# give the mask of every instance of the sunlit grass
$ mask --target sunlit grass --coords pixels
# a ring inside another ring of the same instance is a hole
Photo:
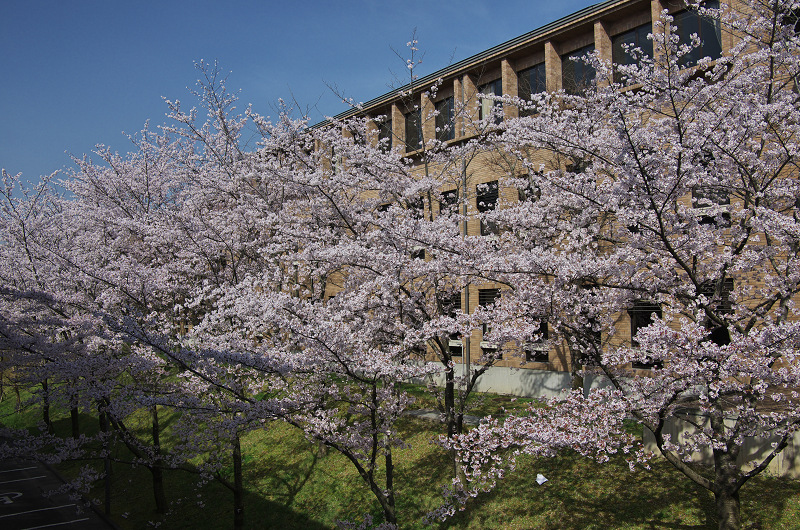
[[[518,466],[494,491],[471,501],[464,510],[445,523],[434,523],[433,528],[584,529],[715,528],[713,497],[662,461],[656,461],[651,471],[630,472],[622,457],[601,465],[568,452],[552,459],[521,458]],[[242,442],[246,493],[245,510],[246,528],[305,529],[335,528],[339,519],[359,520],[367,512],[380,519],[380,508],[350,463],[338,453],[306,439],[300,431],[278,421],[244,436]],[[112,519],[123,529],[138,529],[161,523],[160,528],[223,528],[232,526],[233,494],[215,481],[198,488],[198,475],[184,471],[170,470],[164,475],[171,512],[165,516],[156,514],[148,469],[116,463],[113,468]],[[441,489],[450,483],[452,469],[446,451],[430,441],[442,432],[440,424],[405,417],[397,426],[408,447],[395,449],[397,508],[402,528],[423,529],[425,515],[442,502]],[[761,475],[742,489],[742,513],[746,528],[777,529],[800,528],[800,482]],[[14,400],[6,398],[0,404],[0,421],[7,426],[33,426],[41,419],[37,405],[14,412]],[[526,407],[525,401],[499,396],[485,396],[477,410],[496,415],[507,409]],[[69,417],[66,413],[53,414],[58,435],[70,436]],[[148,426],[145,414],[127,423],[147,440]],[[81,415],[81,430],[89,434],[97,431],[97,418]],[[60,465],[61,471],[69,476],[87,461]],[[102,500],[103,485],[99,482],[89,496]],[[549,481],[539,486],[534,479],[541,472]],[[126,451],[119,447],[114,455],[125,461]],[[162,424],[169,425],[171,415],[163,413]],[[101,462],[87,462],[100,468]]]

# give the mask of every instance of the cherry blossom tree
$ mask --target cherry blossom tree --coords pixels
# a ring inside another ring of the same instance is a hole
[[[714,494],[720,528],[740,528],[739,488],[767,467],[800,428],[797,412],[800,332],[797,318],[799,226],[797,145],[799,111],[796,80],[800,67],[796,29],[797,2],[752,1],[743,12],[693,7],[737,37],[731,51],[714,60],[707,57],[688,67],[685,59],[700,49],[700,42],[681,43],[666,13],[652,31],[654,58],[629,49],[638,60],[634,65],[616,67],[623,83],[613,83],[613,66],[594,59],[598,82],[585,95],[550,94],[517,104],[533,109],[533,116],[506,121],[495,148],[514,155],[507,184],[534,191],[532,200],[507,205],[493,215],[505,228],[498,252],[473,252],[476,271],[496,271],[496,277],[514,287],[502,299],[497,333],[507,340],[526,341],[536,336],[540,322],[547,321],[553,331],[550,341],[563,341],[584,368],[586,391],[573,391],[526,415],[487,421],[454,443],[472,485],[461,484],[464,496],[491,486],[518,452],[551,455],[565,447],[603,460],[615,452],[631,452],[631,463],[647,455],[625,433],[623,420],[630,417],[650,431],[660,454],[688,478]],[[765,437],[765,451],[744,455],[746,437]],[[707,449],[712,467],[695,466],[693,456]],[[686,428],[677,440],[666,433],[672,421]]]

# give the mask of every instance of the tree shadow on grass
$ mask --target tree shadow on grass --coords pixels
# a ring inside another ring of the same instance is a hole
[[[713,495],[693,483],[664,461],[654,462],[652,471],[641,470],[631,473],[622,458],[615,458],[607,464],[600,464],[567,452],[556,458],[546,459],[526,458],[493,492],[480,496],[477,501],[442,527],[475,528],[599,529],[624,527],[629,528],[711,529],[717,527]],[[743,528],[760,529],[786,527],[781,518],[785,511],[797,512],[800,486],[797,482],[759,476],[748,491],[747,484],[742,492]],[[538,472],[550,479],[541,486],[534,481]],[[796,499],[793,505],[787,506],[790,498]],[[755,489],[760,495],[751,496]]]

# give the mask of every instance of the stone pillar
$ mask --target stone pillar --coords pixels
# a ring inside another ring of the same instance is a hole
[[[474,79],[471,75],[467,74],[462,77],[462,84],[464,95],[464,135],[469,136],[477,133],[475,125],[478,120],[479,112],[479,103],[477,95],[477,87]]]
[[[426,92],[421,95],[421,131],[423,139],[423,145],[436,137],[435,128],[435,118],[434,116],[435,106]]]
[[[504,95],[513,96],[518,96],[518,80],[516,72],[512,63],[507,59],[503,59],[501,62],[501,71],[503,91]],[[513,105],[504,105],[503,109],[504,119],[515,118],[519,117],[519,110],[517,106]]]
[[[404,115],[396,103],[391,105],[390,116],[392,123],[392,148],[400,147],[404,151],[405,135],[405,122]]]
[[[651,18],[654,37],[660,33],[664,33],[664,28],[659,26],[661,19],[661,14],[664,8],[664,6],[660,0],[651,0]],[[663,53],[661,48],[654,42],[653,60],[657,63],[661,62],[663,59]]]
[[[562,88],[562,64],[560,54],[559,54],[555,44],[551,41],[547,41],[545,44],[545,60],[546,78],[547,92],[556,92]]]
[[[461,138],[464,134],[464,116],[466,109],[464,99],[462,82],[460,78],[453,79],[454,103],[454,114],[455,138]]]
[[[598,20],[594,25],[594,38],[595,48],[601,61],[607,64],[612,64],[612,49],[611,40],[608,34],[607,29],[604,23]],[[606,76],[601,77],[600,71],[597,74],[597,80],[598,86],[609,86],[613,80],[613,78]]]

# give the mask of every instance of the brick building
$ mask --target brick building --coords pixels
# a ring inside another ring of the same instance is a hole
[[[365,115],[377,119],[372,125],[377,139],[399,148],[412,160],[424,142],[435,138],[452,145],[480,136],[479,124],[493,113],[496,121],[518,117],[520,112],[516,105],[504,105],[481,96],[516,96],[526,99],[538,92],[563,90],[578,95],[588,83],[610,83],[611,79],[596,79],[596,72],[578,57],[596,50],[601,60],[623,65],[633,60],[624,47],[631,44],[652,55],[654,46],[647,38],[665,8],[674,18],[673,24],[683,42],[689,42],[691,34],[698,34],[703,44],[683,59],[688,67],[702,57],[718,58],[734,45],[731,32],[722,32],[718,23],[702,17],[679,0],[608,0],[591,6],[484,51],[364,103],[360,108],[337,115],[336,120]],[[476,390],[527,395],[552,395],[571,385],[571,361],[566,349],[556,344],[547,346],[531,344],[519,355],[502,358],[481,378]],[[499,186],[499,177],[490,152],[473,160],[462,181],[445,190],[441,204],[429,206],[434,209],[458,205],[468,215],[461,232],[466,235],[491,235],[496,228],[480,220],[479,213],[493,209],[502,200],[523,200],[520,189]],[[466,337],[453,337],[450,342],[451,352],[464,362],[480,357],[482,350],[497,347],[483,339],[485,326]],[[646,325],[649,317],[657,308],[642,306],[619,315],[616,341],[630,341],[638,328]],[[471,285],[456,302],[457,307],[468,313],[478,306],[490,303],[499,293],[499,285]],[[706,7],[719,7],[719,1],[707,0]],[[429,88],[433,85],[439,86],[432,96]],[[647,366],[633,366],[632,369],[646,370]]]

